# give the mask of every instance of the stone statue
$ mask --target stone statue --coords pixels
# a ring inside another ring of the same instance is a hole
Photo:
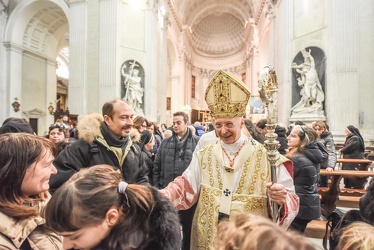
[[[141,108],[143,93],[144,95],[144,90],[141,86],[141,78],[139,75],[139,70],[134,67],[138,66],[135,62],[131,63],[130,64],[130,68],[128,73],[125,72],[126,66],[125,64],[122,68],[122,76],[124,77],[124,81],[123,81],[126,90],[125,95],[123,98],[133,109],[137,114],[143,114],[143,109]]]
[[[315,66],[315,61],[311,54],[311,50],[307,51],[304,49],[301,51],[304,58],[304,62],[298,65],[295,63],[292,64],[292,68],[294,68],[301,76],[297,78],[298,84],[301,88],[300,94],[302,99],[291,109],[295,113],[299,113],[304,112],[309,113],[315,111],[322,110],[323,108],[324,94],[318,76]]]

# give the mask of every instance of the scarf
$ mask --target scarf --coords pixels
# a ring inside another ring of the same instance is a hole
[[[174,138],[176,142],[175,145],[175,151],[180,159],[184,159],[184,153],[185,145],[187,141],[187,139],[190,135],[191,132],[188,128],[187,131],[185,135],[181,138],[179,139],[177,134],[174,133]]]
[[[101,126],[100,127],[101,132],[106,142],[107,142],[109,146],[125,149],[129,138],[128,136],[124,137],[118,138],[112,134],[112,133],[105,122],[102,122]]]

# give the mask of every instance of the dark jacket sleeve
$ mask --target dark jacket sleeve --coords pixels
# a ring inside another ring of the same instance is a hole
[[[149,180],[148,176],[149,170],[148,166],[147,166],[140,149],[137,145],[137,150],[139,150],[139,172],[137,182],[139,184],[145,184],[149,185]]]
[[[79,170],[84,167],[88,167],[86,164],[87,159],[89,156],[89,145],[85,142],[81,140],[78,140],[60,152],[53,163],[58,171],[56,175],[51,176],[50,181],[50,189],[51,193],[52,193],[70,178],[73,174]]]
[[[330,140],[326,142],[326,147],[329,155],[328,158],[328,163],[327,167],[330,167],[334,169],[336,164],[337,156],[336,154],[334,142],[331,140]]]
[[[161,143],[161,144],[157,153],[156,154],[155,159],[153,163],[153,170],[152,178],[153,178],[152,182],[155,187],[159,187],[161,186],[159,182],[160,182],[161,166],[161,155],[163,151],[163,145],[165,140],[164,139]]]

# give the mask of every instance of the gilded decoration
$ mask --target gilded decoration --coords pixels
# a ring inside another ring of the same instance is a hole
[[[245,115],[246,109],[250,96],[250,92],[241,80],[234,75],[229,72],[222,71],[220,70],[212,79],[209,84],[206,90],[205,95],[205,99],[211,112],[212,116],[217,118],[236,117],[240,117]]]
[[[199,200],[196,210],[193,223],[192,238],[193,245],[197,245],[199,249],[212,249],[212,245],[216,236],[216,232],[218,224],[218,216],[220,208],[223,185],[222,166],[220,155],[222,155],[221,149],[219,144],[212,144],[204,150],[198,153],[199,162],[205,162],[204,171],[201,171],[201,186]],[[245,167],[239,167],[243,170],[240,172],[238,187],[233,187],[232,201],[230,208],[230,219],[234,218],[238,213],[245,212],[249,212],[267,217],[268,211],[266,192],[266,188],[261,188],[268,179],[263,177],[269,176],[269,169],[267,159],[262,157],[265,152],[265,148],[261,145],[252,145],[250,142],[245,144],[247,154],[239,155],[237,161],[244,163],[235,163]],[[257,160],[251,162],[250,158]],[[254,183],[260,179],[262,182]]]

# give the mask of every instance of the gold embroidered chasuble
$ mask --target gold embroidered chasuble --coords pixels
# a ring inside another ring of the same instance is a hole
[[[244,212],[248,212],[266,217],[269,215],[268,211],[266,191],[266,183],[270,181],[270,167],[267,160],[266,149],[260,144],[247,141],[235,159],[233,169],[229,172],[224,168],[230,166],[223,160],[223,151],[219,142],[210,145],[203,150],[199,151],[197,155],[200,165],[200,172],[201,178],[200,193],[192,227],[191,247],[195,249],[213,249],[213,244],[217,231],[219,211],[226,210],[230,216],[230,220],[234,219],[237,214]],[[239,180],[234,188],[234,174],[239,174]],[[230,196],[229,200],[223,196]]]

